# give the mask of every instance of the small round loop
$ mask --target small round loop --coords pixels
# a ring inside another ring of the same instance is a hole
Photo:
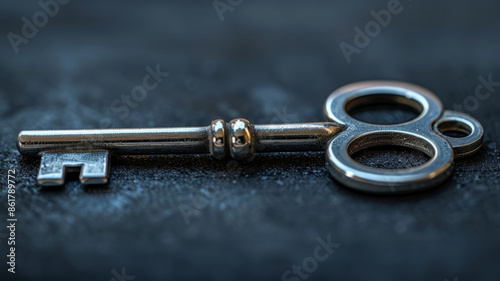
[[[455,158],[458,158],[470,155],[476,152],[481,148],[483,141],[483,129],[480,123],[472,117],[466,114],[448,110],[444,112],[442,117],[434,123],[433,128],[434,132],[449,142],[453,149],[455,154]],[[467,134],[463,137],[453,137],[445,134],[450,131],[457,131]]]

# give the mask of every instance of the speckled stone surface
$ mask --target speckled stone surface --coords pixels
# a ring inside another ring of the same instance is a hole
[[[348,64],[339,47],[340,42],[353,43],[356,26],[363,27],[373,19],[369,11],[386,9],[388,1],[244,1],[220,20],[211,1],[155,1],[141,4],[131,1],[70,1],[15,54],[7,36],[10,31],[21,35],[22,17],[30,18],[41,9],[35,2],[25,3],[10,1],[0,4],[0,98],[0,120],[1,226],[7,223],[6,173],[8,169],[16,169],[16,275],[7,273],[7,228],[0,226],[1,280],[192,280],[279,280],[294,265],[314,266],[311,258],[321,239],[334,241],[338,247],[306,275],[311,280],[498,280],[500,274],[500,87],[494,88],[490,96],[462,110],[476,117],[485,127],[484,147],[476,156],[456,161],[455,174],[446,184],[429,192],[408,196],[372,196],[351,191],[335,182],[328,173],[322,153],[260,155],[251,163],[217,161],[207,156],[113,157],[110,184],[102,187],[82,187],[73,174],[64,188],[40,188],[35,180],[40,159],[21,158],[14,143],[20,130],[43,129],[99,128],[104,121],[116,128],[208,125],[211,120],[244,117],[254,123],[304,122],[321,121],[323,102],[331,91],[349,82],[371,79],[400,80],[419,84],[435,92],[448,110],[473,99],[480,75],[500,82],[500,22],[498,1],[438,1],[401,1],[402,9]],[[149,65],[171,74],[126,114],[112,109],[112,103],[141,83]],[[425,157],[400,150],[372,151],[356,156],[361,163],[387,168],[408,167],[425,161]],[[179,206],[199,207],[185,222]],[[382,112],[367,118],[391,120],[401,114]]]

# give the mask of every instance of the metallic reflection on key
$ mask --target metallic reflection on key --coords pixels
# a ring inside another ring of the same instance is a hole
[[[325,158],[331,175],[339,182],[359,191],[382,194],[409,193],[424,190],[442,184],[452,175],[454,159],[471,155],[479,150],[483,141],[483,129],[479,121],[465,114],[452,111],[445,111],[439,99],[429,90],[412,84],[393,81],[366,81],[346,85],[331,93],[325,104],[324,115],[329,122],[286,124],[252,125],[247,119],[234,119],[227,123],[222,120],[215,120],[209,126],[198,127],[86,130],[62,130],[22,131],[18,137],[18,149],[24,155],[42,155],[42,165],[38,179],[41,185],[59,185],[64,183],[65,167],[82,166],[81,181],[86,184],[107,183],[108,153],[117,155],[146,154],[209,154],[218,159],[230,157],[237,160],[250,160],[259,152],[325,151]],[[390,170],[373,168],[357,162],[350,156],[365,149],[384,145],[405,147],[423,152],[430,158],[425,164],[406,169]],[[376,105],[385,103],[411,107],[420,114],[414,119],[403,123],[384,125],[363,122],[350,115],[352,111],[367,105]],[[467,135],[459,138],[446,135],[450,131],[459,131]]]
[[[341,125],[331,122],[284,124],[254,125],[244,119],[239,118],[227,123],[219,119],[212,122],[210,126],[198,127],[120,129],[90,130],[59,130],[25,131],[20,132],[17,143],[19,151],[24,155],[31,156],[42,155],[42,161],[38,178],[39,184],[47,186],[64,184],[65,167],[75,167],[82,166],[80,179],[83,184],[100,184],[108,182],[109,153],[117,155],[172,154],[211,154],[214,158],[221,159],[228,157],[238,160],[251,160],[257,152],[298,151],[324,151],[329,141],[345,128]]]
[[[42,153],[41,164],[38,176],[38,181],[40,185],[47,186],[62,185],[65,181],[66,167],[81,167],[79,179],[82,184],[103,184],[107,183],[109,167],[109,152],[105,151],[91,151],[89,152],[69,152]]]

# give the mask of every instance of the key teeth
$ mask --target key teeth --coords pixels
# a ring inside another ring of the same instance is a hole
[[[80,178],[80,182],[85,185],[91,185],[106,184],[108,181],[107,175],[106,177],[92,177]]]
[[[38,181],[38,183],[42,186],[59,186],[64,185],[64,178],[60,179],[62,178],[41,178],[39,175],[37,179]]]
[[[91,151],[89,152],[50,152],[42,153],[42,158],[39,173],[37,179],[39,184],[43,186],[58,186],[65,184],[66,167],[81,167],[80,177],[80,182],[85,185],[96,184],[105,184],[108,182],[109,166],[109,151]]]

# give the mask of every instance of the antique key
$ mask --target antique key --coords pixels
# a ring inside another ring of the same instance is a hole
[[[428,90],[412,84],[390,81],[366,81],[346,85],[333,92],[326,101],[324,111],[327,122],[286,124],[253,125],[245,119],[235,119],[227,123],[222,120],[216,120],[206,127],[154,128],[128,129],[21,131],[18,137],[18,149],[24,155],[41,155],[41,163],[37,180],[43,186],[63,185],[66,167],[81,167],[80,180],[83,184],[103,184],[108,182],[110,153],[127,155],[158,154],[199,154],[208,153],[219,160],[229,157],[239,160],[251,160],[257,152],[304,151],[326,151],[326,160],[331,174],[338,181],[349,187],[366,192],[377,193],[406,193],[430,188],[440,184],[452,175],[454,158],[467,156],[477,151],[482,146],[483,130],[480,122],[465,114],[452,111],[444,111],[438,98]],[[419,150],[428,155],[431,160],[414,168],[395,170],[378,169],[363,165],[353,160],[350,155],[367,148],[384,145],[403,146]],[[420,112],[419,116],[412,120],[401,124],[381,125],[363,122],[353,118],[349,113],[360,107],[377,103],[388,103],[409,106]],[[448,131],[459,131],[465,133],[465,137],[452,137],[444,134]]]

